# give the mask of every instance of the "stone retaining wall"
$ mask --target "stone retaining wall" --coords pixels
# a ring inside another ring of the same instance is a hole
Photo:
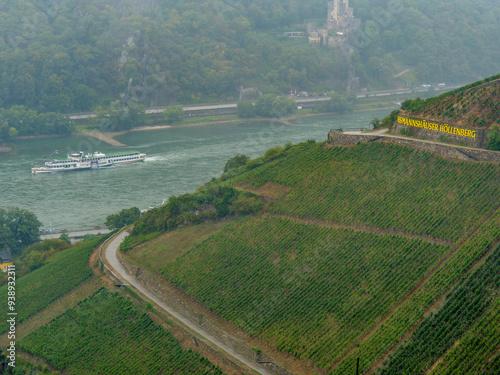
[[[254,350],[248,347],[243,343],[232,337],[206,319],[205,317],[195,312],[185,303],[164,289],[158,281],[152,276],[148,274],[141,269],[131,264],[122,257],[118,250],[117,254],[120,261],[127,271],[143,284],[144,286],[189,319],[196,323],[228,345],[247,357],[257,362],[273,362],[275,361],[263,353],[258,355]],[[278,375],[291,375],[293,374],[280,367],[271,363],[260,364]]]
[[[346,134],[334,132],[330,132],[328,136],[329,143],[342,146],[353,145],[359,142],[364,143],[383,141],[406,145],[437,153],[443,156],[450,158],[462,160],[468,160],[494,162],[500,162],[500,152],[463,147],[439,143],[427,142],[422,140],[386,135],[355,134]]]

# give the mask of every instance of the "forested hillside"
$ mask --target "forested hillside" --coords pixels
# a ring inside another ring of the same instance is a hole
[[[136,224],[132,238],[141,241],[148,234],[171,228],[165,222],[186,224],[199,222],[199,209],[214,212],[211,201],[200,199],[206,190],[230,204],[225,211],[205,218],[214,220],[217,216],[235,220],[176,256],[162,252],[161,237],[145,247],[151,252],[146,264],[164,264],[157,271],[157,277],[174,286],[218,316],[237,326],[252,338],[260,339],[262,350],[276,351],[302,363],[311,373],[340,375],[353,372],[359,356],[361,373],[372,374],[378,369],[389,374],[422,374],[432,370],[458,374],[482,374],[484,369],[498,373],[498,325],[495,320],[500,288],[498,281],[498,255],[500,239],[500,215],[498,197],[500,170],[498,164],[453,161],[420,150],[384,143],[359,144],[351,147],[334,147],[309,141],[297,145],[271,149],[263,156],[226,171],[222,178],[209,183],[195,194],[171,199],[166,206],[152,211]],[[236,215],[231,202],[224,195],[237,195],[232,188],[260,195],[265,203],[259,213],[243,211]],[[469,359],[467,366],[461,364],[466,352]]]
[[[196,102],[237,98],[239,86],[258,87],[263,93],[284,93],[290,90],[345,90],[351,64],[339,51],[309,46],[306,39],[289,39],[276,36],[288,30],[305,31],[305,23],[314,21],[320,28],[326,18],[327,0],[301,2],[289,0],[249,1],[243,0],[183,1],[161,0],[142,1],[134,0],[54,0],[42,2],[1,0],[0,17],[0,107],[24,106],[42,113],[86,111],[118,99],[128,104],[132,100],[147,105]],[[360,77],[360,87],[381,88],[408,82],[469,81],[493,74],[500,52],[494,46],[500,35],[498,24],[500,9],[497,2],[486,0],[452,0],[444,2],[407,0],[398,1],[374,0],[351,0],[355,16],[363,20],[362,30],[368,37],[352,58],[356,75]],[[373,24],[377,25],[376,32],[366,33]],[[408,69],[407,73],[394,80],[393,76]],[[375,14],[385,14],[383,19]]]
[[[362,67],[357,72],[365,82],[375,78],[382,81],[392,78],[394,74],[410,69],[408,73],[398,78],[408,81],[423,83],[453,82],[462,83],[474,81],[496,74],[495,63],[500,57],[500,51],[494,51],[495,40],[500,36],[500,30],[496,21],[500,15],[499,3],[491,0],[448,0],[444,1],[422,0],[352,0],[348,2],[354,9],[355,16],[360,17],[363,21],[372,20],[382,25],[379,29],[380,37],[370,38],[367,46],[363,46],[361,56]],[[379,10],[400,11],[393,18],[387,18]],[[371,35],[365,21],[363,29],[366,35]],[[400,67],[399,71],[393,67]]]

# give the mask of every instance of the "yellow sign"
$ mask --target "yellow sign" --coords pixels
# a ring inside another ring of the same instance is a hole
[[[476,131],[469,130],[450,126],[447,124],[443,125],[427,122],[427,120],[422,120],[410,119],[398,116],[398,123],[409,126],[417,127],[449,134],[461,136],[465,137],[476,138]]]

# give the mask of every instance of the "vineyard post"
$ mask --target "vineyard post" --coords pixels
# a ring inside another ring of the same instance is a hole
[[[356,371],[356,375],[359,375],[359,365],[360,359],[358,356],[357,360]]]

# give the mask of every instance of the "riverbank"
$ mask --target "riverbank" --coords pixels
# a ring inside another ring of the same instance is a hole
[[[111,145],[122,147],[126,145],[114,139],[114,137],[134,132],[180,128],[195,127],[222,124],[229,124],[255,122],[273,122],[282,124],[288,126],[295,126],[292,121],[305,118],[317,117],[329,115],[337,115],[334,113],[309,113],[304,115],[285,117],[287,118],[268,118],[246,119],[236,119],[217,121],[212,121],[171,125],[146,126],[133,128],[126,131],[110,133],[93,132],[77,133],[93,137]],[[353,113],[359,113],[368,112],[372,110],[358,110]],[[389,107],[387,108],[380,108],[380,110],[389,110],[394,108]]]
[[[12,149],[11,147],[4,146],[0,146],[0,153],[9,153],[13,150]]]
[[[148,118],[148,125],[131,129],[125,131],[104,133],[99,131],[90,122],[88,123],[84,120],[76,127],[76,131],[70,135],[75,135],[91,137],[116,147],[126,147],[126,145],[116,140],[115,137],[132,132],[138,131],[157,130],[182,127],[192,127],[230,123],[261,122],[274,122],[283,124],[289,126],[293,126],[292,121],[309,117],[330,115],[326,113],[313,114],[311,109],[302,109],[297,111],[296,115],[287,118],[277,119],[262,118],[252,119],[244,119],[238,118],[236,114],[228,115],[218,115],[203,117],[196,117],[183,119],[187,122],[173,125],[155,125],[155,123],[165,123],[160,113],[149,113]],[[357,103],[353,105],[353,113],[360,113],[379,110],[388,110],[395,109],[394,100],[402,101],[402,99],[413,98],[416,94],[410,95],[406,94],[404,98],[385,97],[372,97],[360,98]],[[44,135],[22,136],[6,140],[0,138],[0,142],[5,142],[15,140],[41,139],[45,138],[62,137],[70,134],[54,134],[55,135]],[[8,152],[0,150],[0,154]],[[332,112],[331,115],[337,115]]]
[[[138,127],[118,132],[113,132],[105,133],[98,131],[83,131],[70,133],[72,135],[85,136],[95,138],[110,145],[118,147],[126,147],[127,145],[116,140],[115,137],[134,132],[168,129],[173,128],[180,128],[195,127],[222,124],[233,124],[253,122],[273,122],[282,124],[288,126],[293,126],[293,121],[300,119],[314,117],[330,115],[335,116],[337,113],[311,113],[306,109],[304,114],[292,116],[284,118],[258,118],[246,119],[234,118],[234,115],[226,115],[231,119],[211,121],[210,117],[206,117],[206,121],[191,122],[185,123],[180,123],[173,125],[151,125]],[[60,134],[53,135],[23,136],[10,139],[11,140],[18,140],[41,139],[60,137],[65,136]],[[355,109],[352,113],[360,113],[369,112],[375,110],[391,110],[395,107],[384,107],[382,108],[371,108]],[[13,150],[9,147],[0,147],[0,153],[8,153]],[[214,116],[218,118],[225,116]]]
[[[119,132],[106,133],[98,132],[93,132],[75,133],[77,134],[95,138],[110,145],[118,147],[125,147],[126,145],[114,139],[114,137],[122,135],[128,133],[128,131],[123,131]]]
[[[146,126],[133,128],[125,131],[108,133],[96,132],[75,133],[75,134],[93,137],[113,146],[122,147],[127,146],[113,138],[119,136],[132,132],[136,132],[167,129],[174,128],[180,128],[195,127],[229,123],[233,124],[235,123],[260,122],[274,122],[289,126],[295,125],[291,121],[296,119],[321,115],[326,115],[324,114],[308,114],[310,115],[288,117],[290,118],[274,119],[265,118],[257,119],[244,119],[216,121],[211,121],[195,123],[183,123],[175,125],[168,125]]]

